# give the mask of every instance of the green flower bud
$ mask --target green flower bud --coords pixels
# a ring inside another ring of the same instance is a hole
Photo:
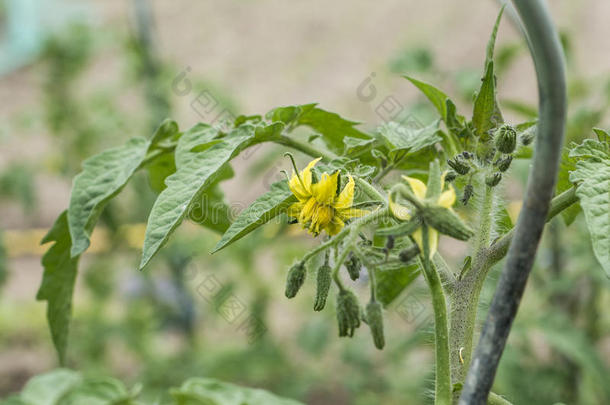
[[[422,211],[424,222],[441,233],[452,237],[456,239],[466,241],[475,233],[451,210],[437,205],[427,205]]]
[[[467,205],[470,199],[473,195],[474,193],[474,189],[472,185],[470,184],[469,184],[465,186],[463,194],[461,201],[464,204],[462,205]]]
[[[318,268],[317,273],[317,280],[316,293],[314,305],[314,311],[321,311],[325,306],[327,298],[331,283],[331,275],[332,269],[328,264],[324,264]]]
[[[455,171],[451,170],[447,172],[445,176],[445,182],[450,182],[454,181],[457,177],[457,173]]]
[[[495,142],[497,149],[501,152],[507,154],[511,153],[515,150],[516,146],[517,136],[515,129],[508,125],[503,125],[494,133]]]
[[[504,158],[498,160],[496,165],[499,171],[503,172],[507,171],[510,166],[511,162],[512,164],[513,156],[509,155]]]
[[[526,146],[531,144],[533,141],[535,137],[535,134],[531,132],[525,132],[527,133],[523,133],[520,138],[522,144]]]
[[[356,328],[360,327],[360,308],[357,297],[355,295],[352,291],[345,289],[340,291],[337,297],[337,317],[339,332],[339,336],[343,337],[347,336],[352,337]]]
[[[469,164],[467,163],[462,155],[458,155],[451,159],[447,160],[448,165],[456,172],[461,175],[465,175],[469,172],[470,168]]]
[[[383,320],[382,307],[380,303],[376,301],[370,301],[366,307],[365,312],[365,316],[368,326],[369,326],[375,347],[380,350],[385,346]]]
[[[387,238],[385,247],[387,250],[391,250],[394,248],[395,244],[395,240],[393,235],[389,235]]]
[[[408,248],[404,249],[400,251],[398,256],[401,261],[406,263],[411,261],[412,260],[419,254],[420,250],[418,246],[417,245],[413,245]]]
[[[499,172],[498,172],[491,174],[487,175],[485,181],[487,186],[490,187],[494,187],[499,184],[502,178],[502,174]]]
[[[357,256],[352,253],[350,253],[348,258],[345,262],[345,266],[348,272],[351,279],[352,280],[356,280],[358,279],[360,274],[361,268],[362,267],[360,261]]]
[[[291,298],[295,297],[305,280],[306,276],[306,271],[305,266],[303,262],[296,262],[290,269],[287,276],[287,280],[286,285],[285,294],[287,298]]]

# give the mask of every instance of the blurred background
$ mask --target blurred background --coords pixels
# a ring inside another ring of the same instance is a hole
[[[380,104],[392,98],[420,122],[432,121],[434,112],[401,75],[408,74],[442,87],[468,115],[472,96],[479,83],[486,43],[499,7],[497,1],[328,1],[288,2],[277,0],[174,1],[130,0],[116,1],[0,0],[0,398],[19,390],[30,377],[58,366],[45,320],[45,305],[34,300],[42,273],[39,240],[68,203],[71,183],[84,158],[136,136],[148,136],[166,116],[177,120],[183,130],[200,121],[210,122],[223,115],[261,114],[276,106],[319,102],[321,107],[361,122],[367,131],[386,121]],[[387,348],[380,352],[373,347],[369,334],[361,330],[354,339],[338,340],[332,304],[321,313],[312,312],[313,285],[291,302],[284,298],[283,285],[286,268],[315,242],[310,237],[280,224],[270,224],[218,254],[208,255],[220,236],[195,225],[183,225],[163,252],[145,272],[136,271],[147,213],[155,198],[145,174],[140,172],[123,193],[108,206],[81,265],[75,296],[67,366],[88,373],[114,376],[131,385],[143,383],[143,396],[153,402],[190,376],[207,376],[265,389],[312,404],[421,404],[433,386],[430,311],[424,287],[416,283],[386,313]],[[518,404],[610,404],[610,314],[610,285],[593,256],[581,213],[568,228],[561,218],[552,222],[545,234],[526,296],[501,364],[495,390]],[[593,126],[609,129],[610,77],[610,3],[606,0],[554,0],[548,3],[561,32],[569,66],[569,142],[589,137]],[[497,51],[499,98],[509,122],[518,123],[535,117],[537,100],[535,73],[521,35],[508,15],[500,27]],[[289,168],[278,147],[268,146],[235,160],[236,176],[222,187],[236,214]],[[514,179],[506,189],[506,197],[515,213],[528,169],[527,161],[513,169]],[[451,261],[461,260],[464,251],[445,243],[441,249]],[[500,268],[492,273],[481,306],[488,304]],[[228,300],[237,304],[238,313],[225,311]],[[223,292],[210,299],[209,286]]]

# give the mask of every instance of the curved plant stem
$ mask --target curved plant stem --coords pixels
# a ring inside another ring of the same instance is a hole
[[[512,0],[522,19],[529,38],[530,48],[536,67],[539,86],[539,119],[536,150],[522,210],[514,234],[513,242],[509,249],[508,258],[486,319],[478,346],[471,364],[459,402],[460,405],[482,405],[486,403],[504,347],[520,302],[535,256],[537,248],[549,209],[549,205],[553,193],[565,128],[566,102],[565,67],[560,43],[543,0]]]
[[[435,405],[450,405],[452,392],[450,369],[448,318],[446,301],[441,281],[437,271],[430,261],[429,236],[429,229],[425,224],[422,228],[422,238],[423,250],[421,258],[423,266],[425,278],[431,292],[434,315],[435,335],[435,373],[436,377],[435,388]]]
[[[302,142],[287,136],[281,135],[276,137],[271,138],[270,141],[278,144],[290,147],[314,158],[321,157],[325,161],[330,161],[336,158],[336,156],[327,151],[323,151],[314,147],[308,143]]]

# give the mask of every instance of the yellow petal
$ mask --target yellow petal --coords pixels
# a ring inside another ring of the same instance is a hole
[[[454,188],[451,186],[449,186],[449,189],[441,194],[438,201],[438,205],[439,205],[445,208],[451,208],[455,202],[456,200],[456,194]]]
[[[369,212],[370,211],[353,208],[348,208],[346,209],[337,210],[336,212],[336,216],[337,216],[344,220],[347,219],[357,217],[361,217],[369,213]]]
[[[304,224],[311,221],[313,216],[315,213],[315,209],[317,206],[316,200],[314,198],[310,198],[304,205],[300,213],[298,220],[303,224]]]
[[[338,197],[336,202],[334,206],[338,209],[345,209],[351,207],[353,203],[355,183],[351,175],[350,174],[348,182]]]
[[[417,198],[422,200],[425,198],[427,187],[423,182],[418,179],[406,176],[402,176],[404,180],[406,180],[410,186],[413,192]]]
[[[390,210],[394,216],[398,219],[403,220],[408,220],[412,217],[411,216],[409,208],[393,201],[392,197],[390,194],[389,201],[389,206]]]
[[[307,167],[300,172],[298,177],[294,172],[289,182],[289,188],[298,199],[302,201],[307,201],[312,194],[311,189],[312,179],[312,175],[311,171],[313,167],[321,158],[317,158],[310,162]]]
[[[432,228],[429,228],[429,248],[430,252],[429,256],[430,260],[436,252],[438,247],[438,239],[439,239],[438,235],[438,231]]]
[[[327,205],[331,205],[335,201],[337,189],[337,185],[339,172],[338,171],[331,175],[324,173],[322,175],[320,181],[312,186],[312,194],[316,200],[320,204]]]
[[[308,193],[310,196],[312,193],[311,187],[312,185],[312,174],[311,172],[313,168],[321,159],[321,157],[320,157],[311,161],[307,166],[300,174],[304,184],[305,189]]]
[[[438,246],[438,233],[434,228],[429,228],[428,235],[429,257],[431,259],[437,250]],[[421,252],[423,253],[423,236],[422,229],[420,228],[414,232],[412,236],[416,243],[419,247]]]

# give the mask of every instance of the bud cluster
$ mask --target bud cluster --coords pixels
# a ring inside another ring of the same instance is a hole
[[[348,272],[351,279],[352,280],[356,281],[359,277],[362,266],[360,261],[358,257],[352,252],[353,253],[350,253],[346,261],[345,262],[345,266]]]

